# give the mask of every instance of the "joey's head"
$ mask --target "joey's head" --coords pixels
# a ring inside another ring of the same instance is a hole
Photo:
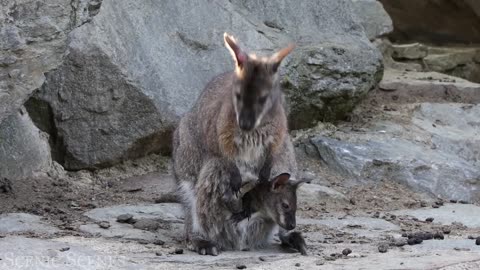
[[[238,126],[245,131],[250,131],[258,127],[261,123],[264,116],[278,100],[281,96],[278,77],[278,69],[282,61],[293,49],[294,45],[289,46],[268,57],[258,57],[252,54],[248,54],[241,49],[235,39],[231,36],[225,33],[224,36],[225,45],[230,51],[235,62],[235,79],[233,87],[232,96]]]
[[[290,175],[287,173],[283,173],[268,182],[261,184],[265,190],[262,191],[263,195],[263,209],[269,217],[275,221],[278,225],[287,230],[293,230],[296,226],[297,193],[297,188],[303,183],[308,182],[308,180],[295,181],[290,179]]]

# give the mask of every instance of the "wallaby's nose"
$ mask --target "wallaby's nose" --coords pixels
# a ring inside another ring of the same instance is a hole
[[[253,115],[250,113],[241,113],[239,119],[239,126],[242,130],[249,131],[253,129],[255,124],[255,120]]]
[[[293,230],[295,228],[295,224],[293,223],[289,223],[291,224],[287,224],[286,229],[289,230]]]

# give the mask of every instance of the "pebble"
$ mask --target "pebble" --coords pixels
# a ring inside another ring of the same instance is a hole
[[[103,221],[98,224],[100,228],[105,229],[107,229],[111,227],[110,223],[107,221]]]
[[[435,208],[439,208],[439,205],[435,204],[433,204],[432,207]]]
[[[407,240],[408,245],[415,245],[420,244],[424,241],[422,239],[418,238],[411,238]]]
[[[427,203],[422,201],[420,204],[421,207],[426,207],[427,205]]]
[[[174,252],[176,254],[183,254],[184,252],[185,251],[181,248],[176,248]]]
[[[136,221],[133,226],[137,229],[149,231],[155,231],[159,228],[160,224],[156,221],[151,219],[140,219]]]
[[[464,200],[460,200],[459,203],[462,204],[469,204],[469,202]]]
[[[347,248],[343,250],[342,253],[343,255],[348,256],[351,252],[352,254],[352,250],[348,248]]]
[[[160,256],[164,255],[160,252],[156,252],[156,254],[155,252],[156,256]]]
[[[440,240],[444,240],[444,234],[441,232],[436,232],[434,235],[434,239]]]
[[[475,237],[471,235],[470,234],[467,238],[472,240],[476,238]]]
[[[430,217],[428,218],[424,221],[429,222],[431,222],[429,223],[433,222],[434,218]]]
[[[444,234],[450,234],[451,233],[451,229],[449,228],[443,228],[442,230]]]
[[[378,251],[381,253],[386,253],[388,250],[388,246],[386,244],[382,244],[378,246]]]
[[[324,263],[326,262],[320,260],[315,263],[315,264],[319,266],[326,264]]]
[[[162,246],[166,243],[162,240],[158,239],[153,242],[154,245],[158,245]]]
[[[451,198],[450,203],[457,203],[458,201],[454,199],[452,199]]]
[[[61,248],[60,251],[63,252],[70,250],[70,247],[63,247],[65,248]]]
[[[475,244],[478,245],[480,245],[480,237],[477,237],[476,240]]]
[[[296,263],[295,265],[296,267],[300,267],[302,265],[300,263]]]
[[[375,218],[379,218],[380,216],[380,212],[376,212],[373,216]]]
[[[407,244],[407,241],[406,240],[402,238],[403,239],[397,239],[394,241],[394,245],[398,247],[401,247]]]
[[[240,264],[236,265],[236,268],[239,269],[246,269],[247,267],[247,266],[243,264]]]
[[[434,234],[430,232],[426,232],[424,233],[423,234],[423,238],[420,239],[424,240],[430,240],[434,238]]]
[[[122,214],[117,217],[117,222],[122,223],[132,223],[133,219],[133,215],[129,214]]]
[[[261,261],[267,261],[267,258],[262,256],[260,256],[259,259]]]

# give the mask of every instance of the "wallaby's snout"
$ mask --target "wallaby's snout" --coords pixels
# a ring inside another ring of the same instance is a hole
[[[255,126],[256,119],[255,114],[256,113],[249,111],[245,110],[240,113],[238,123],[240,128],[245,131],[249,131],[253,129]]]

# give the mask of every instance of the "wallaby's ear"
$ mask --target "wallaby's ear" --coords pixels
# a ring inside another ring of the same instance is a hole
[[[278,68],[280,65],[283,59],[295,48],[295,44],[290,44],[289,46],[282,49],[276,53],[271,57],[272,64],[272,68],[273,72],[277,72]]]
[[[290,174],[286,173],[282,173],[274,178],[271,182],[271,187],[273,191],[277,191],[281,188],[285,186],[288,182],[290,178]]]
[[[236,63],[237,68],[243,68],[244,65],[247,60],[247,54],[241,50],[241,49],[238,45],[234,37],[229,35],[226,33],[224,33],[224,37],[225,45],[229,50],[232,56]]]
[[[306,183],[311,183],[312,180],[311,179],[303,178],[299,180],[293,180],[289,182],[293,187],[297,188],[303,184]]]

